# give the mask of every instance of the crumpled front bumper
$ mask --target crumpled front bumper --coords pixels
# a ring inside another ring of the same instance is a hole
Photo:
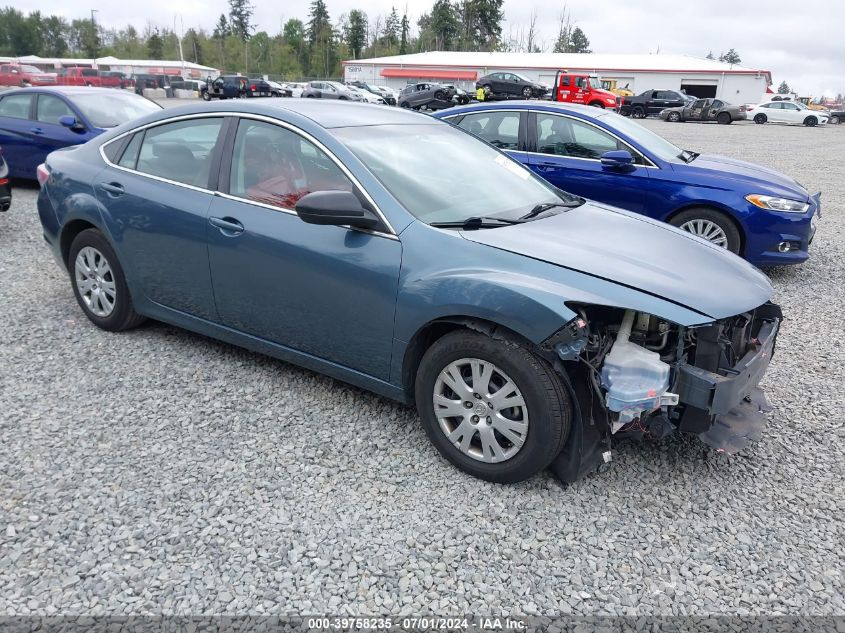
[[[779,307],[772,303],[757,309],[764,314],[755,318],[761,320],[752,346],[733,367],[711,371],[685,363],[679,365],[677,390],[680,402],[685,406],[680,422],[680,430],[697,434],[701,440],[720,451],[732,454],[741,450],[751,441],[760,440],[766,421],[766,414],[772,409],[759,385],[767,369],[772,357],[782,317]]]

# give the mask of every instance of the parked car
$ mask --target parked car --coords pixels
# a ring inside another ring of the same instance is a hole
[[[271,96],[276,97],[288,97],[288,98],[293,96],[293,92],[291,88],[285,84],[284,84],[270,80],[265,81],[269,86],[271,90]]]
[[[55,83],[58,85],[71,86],[79,86],[102,87],[102,78],[98,70],[94,68],[84,67],[66,67],[58,70]]]
[[[123,89],[131,87],[131,82],[125,73],[117,71],[100,71],[99,74],[100,75],[103,87],[113,87]]]
[[[732,254],[661,223],[563,193],[493,147],[435,118],[391,108],[373,108],[365,118],[357,105],[293,99],[280,103],[247,102],[238,111],[198,104],[145,117],[70,152],[54,152],[40,168],[38,210],[47,244],[64,269],[82,312],[98,327],[111,331],[127,330],[149,317],[266,353],[407,403],[415,403],[428,436],[442,454],[467,473],[496,482],[518,482],[549,466],[568,482],[596,467],[614,437],[690,432],[719,449],[733,453],[762,431],[766,403],[758,384],[771,358],[782,317],[766,275]],[[109,337],[103,344],[118,345],[121,338]]]
[[[171,76],[162,74],[136,74],[132,76],[131,82],[137,95],[143,95],[144,89],[161,89],[167,91],[171,89]],[[172,79],[179,79],[177,76]]]
[[[399,93],[398,106],[405,108],[419,109],[425,107],[447,107],[451,105],[451,101],[456,93],[454,87],[436,83],[421,82],[410,84]]]
[[[247,97],[269,97],[278,96],[273,94],[273,89],[267,81],[260,77],[249,78],[247,88],[248,90]]]
[[[208,77],[205,84],[201,89],[201,96],[203,100],[208,101],[215,99],[244,98],[248,97],[249,87],[249,79],[241,75],[221,75],[214,79]]]
[[[488,98],[509,98],[518,97],[526,99],[544,97],[548,92],[548,86],[531,80],[517,73],[509,72],[496,72],[483,76],[476,81],[476,89],[481,88],[488,92]]]
[[[57,149],[85,143],[108,129],[162,108],[157,103],[131,93],[102,88],[59,86],[10,90],[0,94],[0,144],[3,148],[11,176],[16,178],[35,179],[37,167],[49,153]]]
[[[56,74],[42,71],[36,67],[30,65],[12,64],[9,63],[5,64],[0,64],[0,86],[11,86],[20,87],[52,85],[56,83]]]
[[[296,82],[287,82],[286,84],[291,91],[291,96],[295,98],[300,98],[307,85],[306,83]]]
[[[621,98],[621,103],[619,109],[620,114],[634,118],[639,119],[654,115],[658,115],[665,109],[685,106],[690,99],[683,93],[675,90],[649,89],[637,96]]]
[[[312,81],[307,83],[302,92],[301,97],[308,98],[315,98],[345,100],[350,101],[365,101],[361,94],[338,82],[328,81]]]
[[[811,194],[793,179],[768,168],[730,158],[700,154],[677,147],[641,125],[607,110],[550,102],[471,105],[436,114],[506,151],[534,172],[565,191],[667,222],[740,255],[758,267],[805,262],[820,210],[820,193]]]
[[[5,212],[10,208],[12,200],[12,190],[8,167],[4,159],[2,148],[0,148],[0,212]]]
[[[664,109],[659,115],[664,121],[675,122],[684,122],[688,121],[701,122],[713,121],[723,124],[729,124],[735,121],[743,120],[747,118],[745,106],[736,106],[719,99],[698,99],[683,106]]]
[[[810,109],[802,103],[782,100],[763,103],[747,107],[747,115],[757,124],[774,123],[779,123],[803,125],[809,127],[827,124],[829,117],[827,113]]]
[[[830,125],[834,125],[841,124],[845,119],[845,110],[839,110],[835,109],[830,111],[830,117],[828,121]]]
[[[204,81],[193,79],[187,79],[175,78],[170,81],[170,87],[174,90],[185,90],[192,91],[196,97],[200,97],[202,90],[205,85]]]
[[[361,81],[347,82],[346,84],[366,91],[383,99],[386,104],[391,105],[396,105],[397,101],[395,96],[392,91],[386,88],[377,86]]]

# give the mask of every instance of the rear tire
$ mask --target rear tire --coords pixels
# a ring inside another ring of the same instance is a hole
[[[523,98],[528,99],[532,98],[532,91],[530,87],[527,86],[523,88],[522,94]]]
[[[754,119],[753,119],[756,124],[765,124],[767,121],[767,117],[766,115],[761,113],[754,116]]]
[[[840,118],[837,116],[831,116],[828,122],[832,125],[837,125],[841,123]]]
[[[511,341],[494,339],[474,331],[458,330],[447,334],[435,342],[425,353],[418,369],[415,384],[416,403],[426,434],[442,455],[460,469],[473,476],[498,483],[515,483],[529,478],[548,466],[561,451],[568,436],[572,420],[572,404],[561,378],[548,363],[523,346]],[[450,374],[460,376],[459,391],[453,391],[444,376],[451,367]],[[453,400],[457,406],[451,409],[444,406],[435,411],[434,397],[446,404]],[[477,382],[472,379],[472,363],[480,360]],[[502,399],[514,405],[503,409],[497,405]],[[454,435],[462,426],[464,435]],[[499,451],[489,449],[495,443]],[[501,389],[509,390],[497,397]],[[448,415],[452,409],[457,413],[453,416]],[[490,373],[481,372],[485,366]]]
[[[434,99],[440,101],[445,100],[446,96],[444,92],[440,91],[436,91],[434,95]]]
[[[703,238],[726,249],[735,254],[739,254],[741,246],[741,234],[731,218],[724,213],[715,209],[703,207],[698,207],[685,210],[678,214],[669,221],[674,226]],[[715,238],[724,239],[724,243],[718,243]]]
[[[202,92],[202,99],[205,101],[211,101],[211,96],[207,91],[203,91],[205,92]]]
[[[108,241],[98,229],[86,229],[75,237],[70,247],[67,266],[76,300],[89,320],[102,329],[114,332],[135,328],[147,319],[135,311],[120,261]],[[92,253],[95,262],[100,262],[102,269],[109,269],[99,279],[95,279],[85,273],[85,263],[91,264]],[[109,295],[113,308],[106,314],[97,314],[97,308],[105,306],[108,300],[95,300],[95,293]],[[85,282],[93,282],[100,285],[95,291],[87,287]],[[81,259],[79,255],[85,249]]]
[[[667,116],[667,121],[672,122],[680,122],[681,118],[680,113],[676,112],[670,112]]]
[[[730,114],[726,112],[721,112],[717,117],[717,123],[724,125],[728,125],[732,123],[732,118]]]
[[[818,121],[818,119],[814,116],[809,116],[804,120],[803,124],[808,127],[813,127],[817,125]]]
[[[407,102],[402,102],[399,104],[401,108],[410,109],[410,104],[406,101]]]
[[[631,111],[631,118],[636,119],[642,119],[646,118],[646,113],[645,109],[641,106],[634,106]]]

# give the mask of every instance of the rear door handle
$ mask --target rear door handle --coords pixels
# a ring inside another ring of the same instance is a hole
[[[112,196],[116,197],[121,195],[125,192],[124,188],[120,183],[114,182],[108,183],[104,182],[99,184],[100,188]]]
[[[30,129],[31,133],[38,135],[43,135],[44,133],[43,129],[39,127],[35,127]]]
[[[554,164],[546,164],[540,163],[536,165],[536,166],[539,172],[540,171],[545,172],[552,171],[558,168],[558,166]]]
[[[238,235],[244,232],[244,226],[236,219],[229,217],[222,218],[210,217],[209,222],[211,225],[217,227],[224,235],[233,236]]]

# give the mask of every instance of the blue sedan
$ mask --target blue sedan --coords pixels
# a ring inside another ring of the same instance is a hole
[[[44,161],[47,155],[56,149],[84,143],[105,131],[120,124],[161,109],[155,102],[129,92],[120,92],[110,89],[87,87],[54,86],[13,90],[0,94],[0,143],[13,178],[36,179],[36,167]]]
[[[92,324],[109,331],[126,330],[151,317],[292,362],[416,406],[424,429],[439,451],[465,472],[496,482],[516,482],[550,466],[567,482],[595,468],[610,449],[611,437],[661,437],[673,431],[692,433],[721,450],[733,452],[760,435],[766,401],[757,385],[768,365],[782,317],[768,279],[757,269],[725,250],[655,220],[563,193],[505,154],[460,129],[421,113],[349,103],[291,99],[272,104],[238,101],[192,105],[153,114],[109,132],[72,151],[54,152],[38,170],[43,182],[37,205],[45,239],[68,277],[76,301]],[[108,337],[103,344],[120,345],[120,337]]]
[[[703,155],[680,149],[638,123],[614,113],[584,106],[538,102],[476,104],[440,112],[434,115],[454,123],[507,152],[542,177],[563,190],[668,222],[740,255],[758,266],[794,264],[806,261],[820,210],[820,194],[811,195],[792,178],[755,164],[719,156]]]

